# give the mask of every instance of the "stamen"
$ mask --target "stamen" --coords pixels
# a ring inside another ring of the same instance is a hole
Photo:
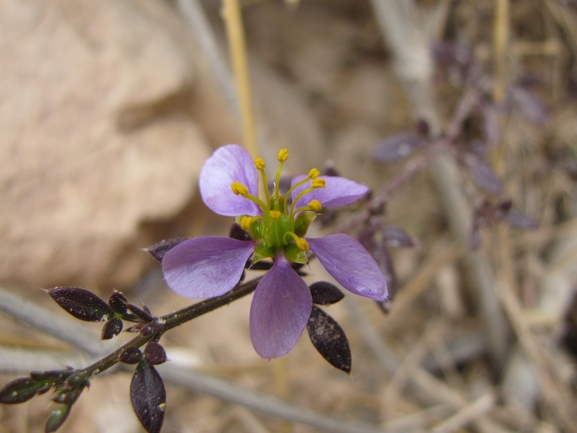
[[[296,241],[296,244],[299,249],[303,251],[307,251],[309,249],[309,245],[306,239],[302,238],[298,238]]]
[[[280,218],[281,214],[281,212],[276,210],[271,210],[269,213],[270,217],[274,220],[278,220]]]
[[[311,185],[313,189],[320,188],[325,188],[326,184],[326,183],[325,179],[317,178],[315,179],[313,179]]]
[[[237,195],[245,196],[249,193],[248,187],[242,184],[238,181],[236,181],[231,184],[231,188],[234,194]]]
[[[266,166],[265,161],[261,158],[256,158],[254,161],[256,168],[260,171],[262,179],[262,186],[264,190],[266,202],[268,203],[270,200],[270,196],[268,188],[268,183],[267,179],[266,172],[264,169]]]
[[[298,237],[295,233],[291,232],[286,232],[283,237],[283,243],[287,244],[287,236],[292,236],[295,241],[295,243],[300,250],[302,251],[306,251],[309,249],[309,245],[306,239]]]
[[[322,207],[321,203],[317,200],[312,200],[308,203],[307,207],[316,212],[318,212],[320,211]]]
[[[241,223],[240,224],[242,229],[248,232],[253,221],[253,218],[249,216],[245,216],[241,219]]]
[[[248,187],[242,184],[238,181],[234,181],[231,185],[232,192],[236,195],[240,195],[247,199],[252,201],[258,205],[262,209],[263,213],[266,212],[267,206],[262,200],[249,193]]]
[[[261,158],[256,158],[254,161],[255,165],[258,170],[261,170],[265,168],[266,166],[265,161]]]
[[[284,162],[288,159],[289,154],[287,149],[281,149],[278,154],[277,158],[279,162],[283,163]]]
[[[292,192],[297,188],[309,182],[312,179],[309,177],[307,177],[293,185],[287,192],[285,195],[284,205],[285,203],[285,209],[287,208],[288,200],[291,195]],[[293,206],[296,201],[297,200],[293,200]],[[300,198],[300,193],[299,196]]]
[[[318,177],[320,175],[320,171],[318,169],[314,168],[313,168],[309,171],[308,176],[309,179],[314,179]]]

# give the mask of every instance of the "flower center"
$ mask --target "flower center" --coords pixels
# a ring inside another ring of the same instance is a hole
[[[321,174],[316,168],[311,169],[305,179],[296,183],[283,195],[280,191],[279,186],[283,163],[287,160],[289,155],[287,149],[281,149],[278,155],[279,166],[276,172],[273,192],[269,191],[265,169],[266,165],[263,159],[257,157],[254,162],[257,169],[260,173],[264,191],[264,200],[249,193],[248,187],[236,181],[231,184],[231,188],[234,193],[254,202],[261,208],[263,215],[254,217],[243,215],[236,218],[242,229],[249,232],[252,237],[257,243],[253,257],[254,262],[270,257],[274,258],[279,253],[283,253],[288,260],[299,263],[307,263],[306,253],[309,248],[308,243],[303,237],[323,205],[317,200],[311,200],[306,206],[297,208],[296,205],[302,198],[315,189],[325,187],[325,180],[317,177]],[[289,199],[294,191],[303,188],[290,204]]]

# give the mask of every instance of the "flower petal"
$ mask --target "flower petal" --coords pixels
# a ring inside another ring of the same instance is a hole
[[[239,281],[245,266],[246,262],[254,250],[253,242],[214,236],[207,236],[187,240],[170,249],[163,258],[162,263],[163,273],[169,287],[182,296],[190,298],[207,298],[221,295],[232,289]]]
[[[258,205],[242,196],[234,194],[231,188],[231,184],[236,181],[246,186],[250,194],[258,196],[258,174],[252,158],[246,150],[238,145],[227,145],[217,149],[211,157],[207,159],[202,168],[199,179],[200,192],[206,205],[216,213],[226,216],[248,215],[252,216],[261,215],[262,211]]]
[[[342,177],[326,176],[319,177],[325,180],[325,188],[318,188],[307,194],[298,201],[295,208],[306,206],[312,200],[317,200],[325,207],[346,205],[354,202],[366,194],[370,188],[366,186]],[[295,189],[292,194],[293,201],[299,193],[310,186],[310,182]],[[307,176],[296,176],[292,182],[293,185],[302,180]]]
[[[388,293],[387,286],[383,275],[374,259],[356,239],[344,234],[336,234],[325,238],[307,239],[310,248],[316,255],[321,263],[333,278],[346,289],[355,294],[363,296],[379,301],[387,300]]]
[[[266,274],[258,285],[253,298],[250,314],[250,333],[252,342],[256,352],[263,358],[268,359],[281,357],[289,353],[295,346],[307,324],[312,310],[312,298],[311,293],[307,285],[297,273],[293,270],[285,257],[281,255],[276,258],[273,268]]]

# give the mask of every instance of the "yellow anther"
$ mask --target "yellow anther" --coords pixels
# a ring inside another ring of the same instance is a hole
[[[240,224],[242,229],[246,231],[248,231],[253,221],[253,218],[249,216],[244,216],[241,220]]]
[[[319,178],[315,178],[317,179],[313,179],[311,184],[312,188],[325,188],[326,183],[325,179]]]
[[[308,176],[310,179],[314,179],[318,177],[320,175],[320,171],[318,169],[314,168],[313,168],[309,171]]]
[[[256,158],[254,161],[255,165],[258,170],[261,170],[265,168],[267,166],[262,158]]]
[[[287,149],[281,149],[278,154],[277,158],[279,162],[283,163],[284,162],[288,159],[289,154]]]
[[[231,184],[231,188],[234,194],[237,195],[245,196],[249,193],[248,187],[242,184],[238,181],[236,181]]]
[[[309,245],[306,239],[302,238],[298,238],[296,241],[296,244],[299,249],[303,251],[307,251],[309,249]]]
[[[270,217],[275,220],[279,219],[281,215],[281,212],[276,210],[271,210],[270,213]]]
[[[312,210],[316,212],[318,212],[320,211],[322,207],[321,203],[317,200],[311,200],[308,204],[307,206]]]

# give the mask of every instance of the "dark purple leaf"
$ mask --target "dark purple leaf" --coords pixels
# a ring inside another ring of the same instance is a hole
[[[135,347],[126,347],[122,352],[119,358],[121,362],[128,364],[135,364],[141,361],[143,356],[142,352],[139,348]]]
[[[311,314],[307,326],[307,330],[313,344],[319,353],[333,366],[345,372],[350,373],[351,369],[351,353],[347,338],[343,330],[335,320],[318,307],[313,305]]]
[[[377,148],[372,153],[373,158],[382,162],[391,162],[399,160],[408,156],[414,151],[423,143],[423,139],[419,135],[411,133],[402,133],[396,135],[390,136],[383,140]]]
[[[387,284],[388,294],[388,301],[392,301],[397,291],[398,285],[398,281],[391,256],[390,255],[387,247],[384,241],[379,241],[375,243],[375,247],[370,251],[372,256],[378,265],[385,278]]]
[[[252,239],[249,233],[241,228],[241,226],[237,223],[233,223],[230,229],[229,233],[229,237],[233,239],[235,239],[243,241],[248,241]]]
[[[511,95],[515,104],[520,110],[523,115],[529,120],[538,125],[544,125],[547,119],[547,111],[545,106],[539,97],[529,90],[521,87],[513,87],[511,90]]]
[[[523,212],[513,209],[507,214],[507,220],[512,227],[523,230],[533,230],[538,229],[540,225],[539,221],[528,215]]]
[[[159,433],[162,427],[165,413],[166,399],[166,393],[163,381],[154,367],[144,360],[141,360],[138,364],[130,386],[130,394],[133,408],[140,422],[148,433]]]
[[[388,246],[397,248],[408,247],[414,247],[416,244],[415,240],[402,229],[396,226],[388,226],[384,228],[383,233],[384,238]]]
[[[39,371],[34,371],[30,373],[31,378],[38,381],[46,381],[52,383],[59,384],[57,383],[62,383],[73,374],[76,372],[72,369],[68,369],[66,370],[61,370]]]
[[[61,426],[65,422],[69,415],[72,407],[72,405],[65,404],[60,406],[59,408],[52,412],[47,421],[45,428],[45,433],[51,433],[57,431]]]
[[[316,282],[310,285],[311,294],[312,294],[313,303],[319,305],[328,305],[333,304],[338,302],[344,298],[344,294],[334,285],[328,282],[320,281],[321,282]]]
[[[430,129],[429,125],[425,119],[421,119],[417,121],[416,126],[416,130],[417,134],[423,137],[429,137],[430,133]]]
[[[123,323],[121,319],[116,317],[113,317],[107,321],[103,327],[101,335],[102,340],[106,340],[111,339],[116,336],[122,331],[123,327]]]
[[[251,265],[250,268],[252,270],[269,270],[272,268],[273,264],[272,262],[266,261],[260,261]]]
[[[336,177],[341,176],[341,175],[337,169],[332,164],[325,167],[322,172],[322,176]]]
[[[501,180],[490,165],[483,160],[470,154],[469,154],[466,159],[473,182],[480,188],[490,194],[497,196],[501,194],[503,188],[503,184]]]
[[[103,321],[108,319],[114,315],[113,311],[107,303],[95,294],[87,290],[77,287],[57,287],[49,290],[48,292],[55,302],[69,313],[78,319],[85,321]]]
[[[126,304],[127,308],[127,309],[146,322],[151,322],[154,318],[151,314],[143,309],[141,309],[133,304],[130,303]]]
[[[44,385],[42,382],[38,382],[31,378],[18,378],[5,385],[0,391],[0,403],[7,404],[18,404],[29,400],[35,396]]]
[[[437,42],[432,45],[432,53],[434,58],[439,65],[454,73],[458,74],[459,77],[462,81],[466,76],[468,71],[473,62],[473,52],[471,48],[462,44],[451,42]]]
[[[171,249],[183,241],[187,240],[187,238],[176,238],[168,240],[164,240],[158,243],[157,243],[146,249],[155,259],[161,262],[165,254]]]
[[[145,347],[144,353],[146,361],[150,364],[155,365],[161,364],[167,361],[166,353],[164,349],[160,344],[155,342],[151,342]]]
[[[127,310],[126,304],[129,303],[127,299],[121,292],[115,291],[109,297],[108,303],[114,312],[120,314],[126,314]]]
[[[392,260],[388,251],[386,244],[386,239],[377,238],[375,235],[375,230],[379,230],[385,232],[388,228],[382,228],[379,224],[364,227],[359,232],[357,237],[360,242],[376,261],[384,276],[386,281],[389,295],[389,302],[393,298],[397,288],[397,279]],[[394,236],[401,236],[397,231]],[[394,227],[391,231],[391,238],[393,235]]]
[[[484,158],[488,156],[489,154],[490,149],[487,142],[482,140],[475,139],[468,143],[468,150],[475,155],[479,157]]]

